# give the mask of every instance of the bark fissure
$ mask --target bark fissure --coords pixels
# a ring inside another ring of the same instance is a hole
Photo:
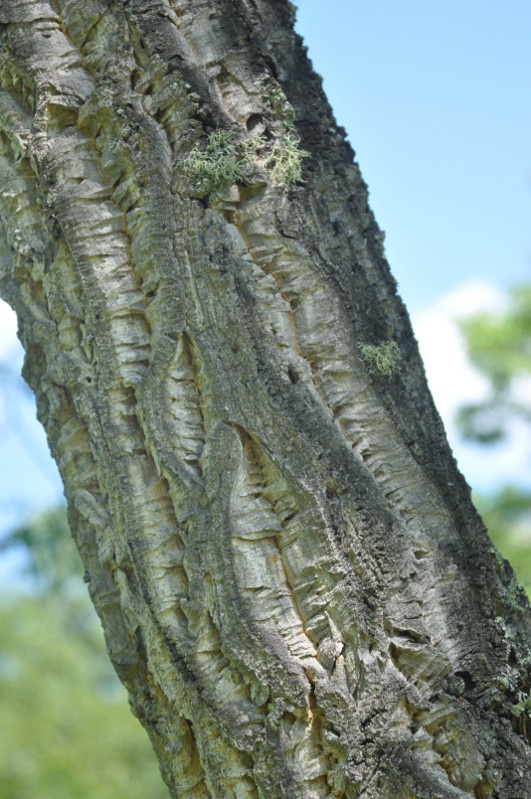
[[[510,587],[511,573],[492,551],[453,460],[427,388],[410,325],[388,269],[363,182],[292,27],[291,4],[202,0],[6,2],[0,11],[0,255],[0,290],[17,310],[27,355],[23,374],[36,391],[39,413],[65,483],[71,526],[83,559],[90,591],[104,624],[111,658],[155,747],[171,795],[208,799],[351,799],[524,798],[531,772],[525,715],[516,721],[510,706],[530,688],[529,611]],[[304,182],[287,188],[273,184],[259,147],[240,183],[196,199],[187,158],[194,147],[218,129],[230,130],[238,143],[260,135],[269,151],[291,130],[311,156],[302,161]],[[394,341],[400,349],[399,371],[388,377],[368,373],[359,345]]]

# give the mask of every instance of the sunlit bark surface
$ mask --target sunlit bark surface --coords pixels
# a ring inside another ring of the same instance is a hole
[[[40,416],[64,481],[71,525],[86,568],[86,580],[106,632],[109,654],[155,747],[171,795],[183,799],[452,799],[459,797],[524,799],[530,795],[531,765],[524,706],[529,694],[530,611],[508,568],[489,544],[454,462],[428,391],[408,318],[384,258],[381,234],[367,204],[367,190],[292,26],[292,7],[284,0],[2,0],[0,7],[0,235],[2,295],[17,309],[26,356],[24,375],[36,392]],[[266,142],[239,183],[202,197],[194,196],[189,153],[219,129],[232,131],[236,143],[261,135]],[[273,180],[265,160],[289,128],[301,138],[303,180],[286,187]],[[395,342],[400,352],[397,371],[387,376],[372,370],[359,345]]]

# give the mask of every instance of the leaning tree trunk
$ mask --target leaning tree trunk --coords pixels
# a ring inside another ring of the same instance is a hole
[[[408,318],[383,255],[382,236],[368,207],[366,188],[292,26],[293,7],[284,0],[1,0],[1,292],[19,313],[20,334],[26,349],[24,376],[36,392],[39,412],[64,481],[71,526],[86,568],[85,577],[105,630],[111,659],[151,737],[172,796],[190,799],[355,799],[526,798],[531,768],[526,723],[530,689],[529,608],[508,567],[490,545],[447,444],[429,393]]]

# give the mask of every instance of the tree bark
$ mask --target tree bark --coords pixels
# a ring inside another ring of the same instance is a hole
[[[38,411],[64,482],[71,527],[85,565],[87,583],[105,630],[110,657],[153,744],[172,796],[190,799],[453,799],[459,797],[522,799],[529,795],[531,763],[526,724],[530,686],[530,611],[509,567],[492,548],[456,466],[430,396],[411,327],[383,253],[383,237],[368,206],[366,187],[293,27],[293,7],[285,0],[2,0],[0,11],[1,292],[17,311],[26,356],[23,374],[37,395]],[[238,179],[222,178],[206,190],[196,164],[221,130]]]

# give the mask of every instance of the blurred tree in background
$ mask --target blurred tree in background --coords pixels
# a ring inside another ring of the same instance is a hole
[[[31,579],[26,581],[27,591],[18,591],[0,601],[0,727],[2,734],[0,753],[0,799],[147,799],[165,799],[169,794],[160,777],[156,760],[144,731],[129,711],[125,692],[115,675],[107,656],[102,632],[82,581],[80,561],[69,533],[64,507],[46,511],[2,542],[2,549],[21,545],[26,549]]]
[[[493,443],[506,436],[508,427],[518,419],[531,426],[531,399],[529,395],[531,372],[531,284],[516,286],[510,291],[508,308],[503,313],[481,312],[461,320],[460,324],[470,360],[488,381],[490,389],[488,397],[482,403],[463,405],[458,414],[458,422],[462,435],[466,438],[483,443]]]
[[[488,381],[489,393],[484,402],[462,406],[458,414],[458,426],[464,437],[486,445],[494,444],[507,435],[511,426],[522,424],[531,427],[531,283],[514,287],[510,292],[508,305],[503,313],[482,312],[461,320],[460,325],[470,360]],[[503,555],[512,563],[531,597],[531,491],[513,486],[505,486],[493,495],[473,497],[494,542]]]
[[[531,493],[512,486],[507,486],[490,496],[474,496],[475,503],[487,527],[491,538],[504,557],[511,563],[528,595],[531,601]]]

